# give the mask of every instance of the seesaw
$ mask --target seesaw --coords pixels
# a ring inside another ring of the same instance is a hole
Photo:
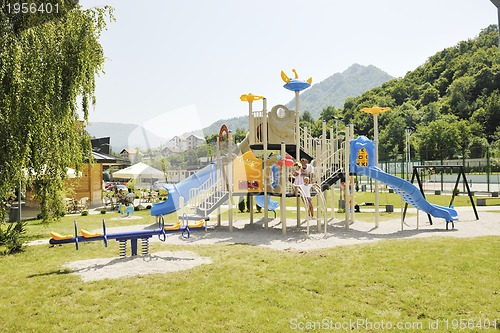
[[[108,240],[115,239],[120,242],[120,256],[126,256],[126,243],[129,239],[131,243],[131,256],[137,255],[137,241],[141,238],[142,248],[141,254],[145,255],[149,254],[149,240],[152,236],[157,235],[159,239],[164,242],[167,234],[180,233],[183,238],[189,238],[191,231],[202,230],[206,230],[205,220],[200,220],[196,223],[192,224],[188,224],[188,220],[183,218],[182,222],[178,221],[173,225],[169,226],[165,226],[164,217],[160,215],[159,228],[152,230],[139,230],[108,234],[106,230],[106,224],[104,219],[102,220],[103,232],[91,232],[84,229],[80,229],[81,235],[78,235],[78,229],[76,220],[74,220],[74,225],[75,235],[66,234],[65,235],[52,231],[49,243],[53,245],[75,243],[77,251],[80,242],[103,241],[106,248],[108,244]]]

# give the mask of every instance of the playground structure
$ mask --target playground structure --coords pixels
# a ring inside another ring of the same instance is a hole
[[[329,208],[323,192],[331,189],[330,220],[335,219],[335,198],[333,185],[343,178],[345,225],[346,230],[354,219],[354,184],[351,175],[364,175],[386,184],[402,197],[407,203],[428,214],[446,220],[446,229],[458,219],[458,214],[453,208],[434,205],[426,201],[423,191],[404,179],[387,174],[377,166],[377,143],[363,136],[354,139],[354,129],[352,124],[341,134],[331,126],[328,131],[324,120],[321,137],[315,138],[309,133],[307,127],[300,128],[299,93],[311,85],[312,80],[303,81],[299,79],[294,69],[295,78],[291,79],[282,71],[281,76],[285,83],[284,87],[295,93],[295,111],[279,103],[268,111],[266,97],[249,94],[241,95],[240,100],[248,103],[249,131],[242,142],[234,146],[231,132],[225,124],[220,128],[216,153],[216,160],[186,179],[176,184],[164,184],[168,194],[168,199],[152,206],[150,215],[156,217],[159,224],[159,229],[108,234],[103,220],[103,233],[92,233],[82,230],[82,235],[78,236],[75,221],[75,236],[52,233],[51,244],[75,243],[78,250],[79,242],[103,240],[106,247],[108,238],[120,241],[120,255],[125,255],[126,241],[131,240],[132,255],[137,255],[137,240],[142,239],[143,255],[148,252],[148,239],[155,235],[164,241],[168,233],[180,233],[189,237],[190,230],[206,230],[210,214],[216,210],[217,226],[221,226],[222,206],[227,206],[229,230],[233,232],[233,221],[234,197],[249,195],[250,224],[254,223],[254,198],[258,205],[264,209],[263,226],[268,229],[269,211],[273,212],[276,219],[276,209],[280,207],[279,217],[283,235],[287,232],[286,197],[295,197],[295,190],[291,181],[294,160],[307,159],[314,167],[312,192],[316,199],[316,211],[317,231],[321,232],[321,222],[326,236],[329,220],[327,216]],[[310,217],[307,211],[307,202],[303,191],[299,189],[296,204],[296,215],[297,227],[301,227],[301,201],[304,208],[308,236],[310,231]],[[179,212],[183,221],[171,227],[164,227],[163,216]],[[262,100],[262,110],[253,110],[253,102]],[[378,226],[378,186],[376,186],[376,226]],[[369,108],[375,116],[387,108]],[[197,224],[189,225],[188,220],[198,220]],[[271,197],[280,199],[275,202]]]
[[[336,182],[341,177],[344,158],[343,149],[344,141],[338,139],[332,126],[327,133],[326,122],[323,123],[323,132],[321,138],[314,138],[307,129],[299,126],[300,113],[299,108],[299,92],[311,86],[312,79],[301,81],[294,69],[295,78],[291,79],[283,72],[281,76],[285,82],[284,87],[295,93],[296,108],[292,111],[283,105],[279,104],[267,110],[267,101],[264,97],[251,94],[241,95],[240,100],[248,103],[249,130],[244,140],[236,146],[233,146],[231,133],[225,125],[221,127],[218,138],[217,157],[215,162],[191,177],[177,184],[167,184],[165,187],[170,196],[166,201],[154,205],[151,210],[151,215],[158,216],[179,210],[189,212],[195,219],[208,217],[213,211],[217,210],[217,226],[221,225],[221,205],[225,204],[229,205],[228,214],[229,230],[233,230],[233,197],[250,194],[250,223],[254,223],[253,200],[264,209],[264,227],[268,229],[269,211],[273,212],[280,206],[280,219],[283,233],[286,234],[286,198],[294,195],[294,189],[291,182],[293,159],[299,160],[305,158],[314,165],[314,177],[313,182],[319,185],[312,188],[317,199],[317,225],[319,230],[322,222],[326,229],[327,222],[327,206],[323,191]],[[297,226],[301,224],[301,204],[304,200],[303,196],[297,196]],[[262,110],[254,110],[255,101],[262,101]],[[226,155],[222,154],[224,140],[226,143]],[[309,218],[306,213],[307,228],[309,232]],[[271,200],[270,196],[280,199],[277,201]],[[259,157],[255,156],[255,151],[259,152]]]
[[[325,234],[328,222],[327,213],[329,209],[323,191],[328,190],[340,179],[345,179],[345,198],[355,192],[351,178],[344,175],[356,174],[365,175],[386,184],[400,194],[407,203],[435,217],[446,219],[446,227],[458,219],[455,209],[429,204],[414,185],[399,178],[385,173],[376,166],[377,144],[363,137],[354,142],[354,129],[352,125],[347,127],[342,136],[331,126],[328,130],[324,121],[321,136],[316,138],[309,133],[307,127],[300,127],[299,93],[310,86],[312,79],[304,81],[298,78],[297,72],[293,70],[295,78],[291,79],[282,71],[281,76],[285,83],[284,87],[295,93],[295,110],[291,110],[284,105],[278,104],[268,110],[266,97],[250,94],[241,95],[240,100],[248,104],[249,130],[244,140],[234,147],[231,132],[224,124],[219,131],[216,162],[201,170],[196,174],[182,182],[165,186],[169,194],[169,199],[152,207],[150,215],[159,216],[179,210],[183,212],[189,211],[193,219],[204,218],[208,221],[208,215],[217,210],[217,226],[221,226],[221,205],[227,205],[229,230],[233,229],[233,197],[250,194],[250,224],[254,223],[253,200],[264,209],[263,224],[268,229],[269,211],[274,212],[280,206],[279,218],[282,228],[282,233],[286,235],[286,197],[294,196],[293,185],[289,180],[292,174],[291,166],[294,160],[305,158],[314,166],[314,194],[317,199],[317,231],[323,222]],[[345,207],[345,228],[353,220],[354,204],[353,200],[347,200],[352,207]],[[302,192],[296,200],[297,226],[301,225],[301,202],[305,203]],[[390,109],[374,107],[363,111],[377,115]],[[332,190],[330,210],[334,219],[335,198]],[[262,110],[255,110],[253,104],[258,101],[262,101]],[[225,140],[227,145],[224,156],[222,145]],[[309,218],[306,213],[307,230],[309,234]],[[364,156],[363,165],[359,165],[360,156]],[[378,223],[378,202],[376,202],[376,214]],[[364,146],[361,155],[359,145]],[[274,201],[270,197],[279,199]]]

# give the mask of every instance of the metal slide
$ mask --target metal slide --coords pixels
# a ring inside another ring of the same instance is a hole
[[[426,201],[426,200],[418,188],[411,183],[401,178],[393,176],[384,172],[380,168],[372,166],[365,167],[357,166],[357,173],[370,177],[386,184],[400,194],[407,203],[420,210],[434,217],[445,219],[447,223],[459,220],[458,219],[458,214],[455,209],[432,204]]]

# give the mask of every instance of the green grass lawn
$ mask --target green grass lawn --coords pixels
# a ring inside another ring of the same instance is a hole
[[[118,256],[118,242],[110,241],[107,249],[101,242],[82,243],[76,252],[73,244],[52,247],[44,245],[26,247],[23,253],[0,257],[0,324],[3,332],[242,332],[278,332],[339,330],[384,332],[391,325],[393,331],[428,331],[437,332],[460,331],[497,331],[500,327],[500,294],[499,271],[500,236],[465,239],[432,237],[423,239],[385,240],[375,243],[311,251],[294,251],[284,252],[246,244],[185,245],[177,246],[151,242],[151,252],[166,250],[189,250],[212,260],[212,264],[199,266],[188,271],[85,282],[62,266],[66,263],[79,260]],[[120,215],[114,212],[103,215],[67,216],[49,225],[36,221],[28,221],[26,240],[48,238],[51,230],[63,233],[73,233],[73,219],[78,220],[78,227],[90,230],[101,228],[102,218],[106,219],[107,227],[155,223],[146,210],[134,213],[144,219],[112,219]],[[451,197],[430,195],[429,202],[446,205]],[[368,203],[374,194],[361,193],[355,197]],[[374,213],[356,214],[356,218],[370,220]],[[459,195],[455,205],[471,205]],[[247,219],[249,213],[236,213],[234,218]],[[294,207],[295,198],[287,198],[287,205]],[[174,222],[177,218],[173,215],[167,217],[166,222]],[[392,200],[393,194],[383,193],[380,200],[387,194],[387,200]],[[388,214],[386,218],[397,218],[398,213]],[[396,207],[400,197],[395,195],[393,203]],[[291,208],[286,216],[296,216]],[[396,329],[396,325],[406,325],[404,329]]]
[[[3,332],[200,332],[285,332],[320,326],[353,324],[354,331],[370,331],[366,325],[412,323],[426,331],[429,325],[439,323],[438,332],[455,331],[451,325],[461,320],[493,324],[494,319],[499,323],[500,287],[498,278],[500,245],[499,237],[482,237],[471,239],[432,238],[405,240],[387,240],[376,243],[305,252],[284,252],[243,244],[222,244],[206,246],[175,246],[158,243],[152,244],[152,252],[159,250],[190,250],[212,259],[213,263],[182,272],[149,275],[84,283],[78,277],[62,267],[63,263],[84,259],[116,256],[118,244],[110,241],[110,248],[105,249],[101,243],[84,243],[77,252],[72,245],[50,247],[45,245],[27,247],[23,253],[0,257],[0,322]]]

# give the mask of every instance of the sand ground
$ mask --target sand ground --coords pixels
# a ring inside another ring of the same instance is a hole
[[[374,223],[355,221],[346,228],[343,215],[337,214],[336,218],[328,221],[326,235],[322,224],[319,233],[316,225],[317,221],[311,220],[308,236],[306,222],[297,227],[296,220],[287,219],[286,234],[283,234],[279,218],[269,221],[267,231],[262,219],[250,224],[248,220],[234,221],[233,230],[229,231],[228,221],[222,221],[221,226],[216,226],[216,222],[209,221],[208,230],[192,232],[190,238],[186,239],[177,234],[167,235],[166,244],[190,245],[226,243],[244,243],[284,251],[306,251],[392,239],[406,239],[428,237],[450,237],[463,238],[483,236],[500,236],[500,207],[477,207],[480,220],[477,220],[471,207],[458,207],[459,219],[453,229],[447,230],[443,219],[433,219],[434,223],[430,225],[425,214],[420,213],[417,222],[417,216],[407,217],[402,225],[400,212],[395,212],[393,220],[381,221],[376,228]],[[67,263],[65,266],[81,277],[83,281],[91,281],[108,278],[128,277],[142,274],[165,273],[192,268],[199,265],[212,263],[210,258],[201,257],[190,251],[162,251],[143,256],[116,258],[98,258]],[[155,225],[140,224],[130,227],[108,228],[107,233],[136,229],[153,229]],[[49,240],[41,240],[30,244],[47,244]],[[159,238],[154,235],[150,242],[159,242]],[[408,212],[417,213],[411,208]]]

